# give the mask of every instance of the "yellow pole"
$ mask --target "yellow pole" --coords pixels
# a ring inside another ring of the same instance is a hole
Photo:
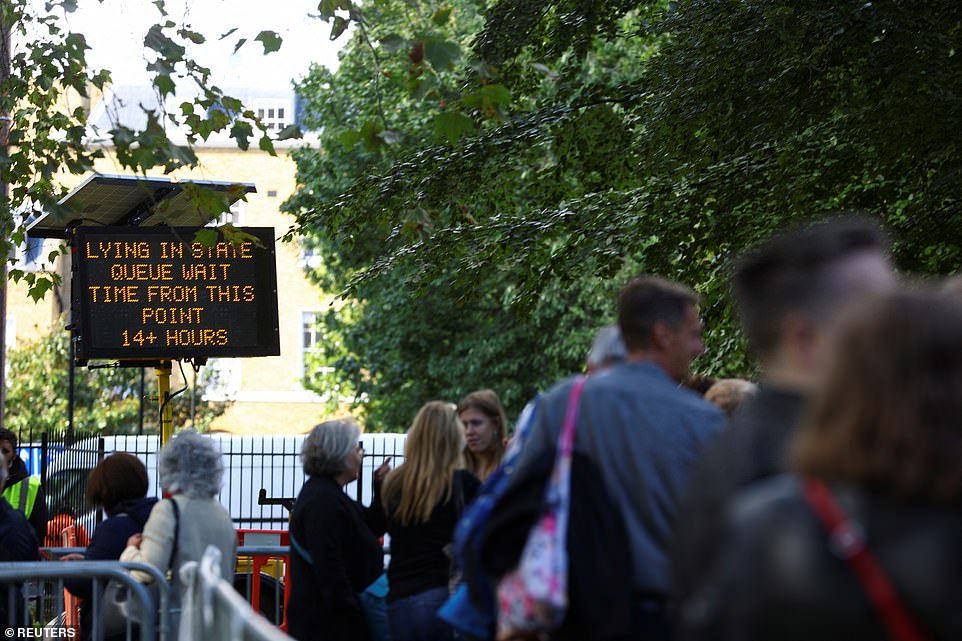
[[[164,360],[159,363],[155,370],[158,383],[158,395],[160,423],[161,442],[161,446],[165,445],[170,439],[172,435],[172,409],[169,402],[170,398],[170,378],[172,370],[172,364],[170,360]]]

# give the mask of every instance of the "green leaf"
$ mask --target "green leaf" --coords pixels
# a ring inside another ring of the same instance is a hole
[[[395,53],[407,47],[409,43],[409,41],[397,34],[389,34],[379,40],[381,47],[385,53]]]
[[[219,236],[217,229],[206,228],[202,228],[195,232],[193,241],[209,247],[213,246],[217,243]]]
[[[202,44],[206,41],[205,37],[201,34],[197,32],[191,30],[185,29],[180,29],[177,33],[183,38],[192,42],[196,44]]]
[[[295,124],[292,124],[285,127],[278,132],[275,140],[286,140],[304,137],[299,126]]]
[[[158,90],[162,96],[170,95],[174,93],[176,88],[173,80],[170,75],[162,74],[157,76],[153,79],[152,83]]]
[[[432,66],[439,71],[447,69],[453,65],[460,57],[461,53],[460,48],[456,43],[434,39],[429,39],[425,41],[424,50],[425,55]]]
[[[146,35],[144,41],[145,46],[157,52],[161,58],[173,62],[183,61],[186,51],[184,47],[176,43],[164,34],[162,26],[156,24],[151,26]]]
[[[274,147],[273,142],[269,136],[265,134],[259,140],[259,148],[263,151],[267,152],[272,156],[276,156],[276,151]]]
[[[340,37],[347,29],[349,25],[349,21],[343,17],[337,16],[334,19],[329,40],[333,41]]]
[[[235,27],[222,34],[219,38],[219,40],[223,40],[225,39],[234,33],[239,29]]]
[[[249,141],[253,133],[253,129],[250,123],[243,121],[235,121],[230,131],[230,136],[236,140],[238,147],[242,150],[246,151],[250,145]]]
[[[262,43],[264,47],[264,53],[265,55],[279,50],[282,43],[282,38],[275,31],[263,30],[253,39]]]
[[[351,150],[361,139],[361,134],[359,131],[352,129],[347,129],[338,134],[338,139],[346,151]]]
[[[238,50],[247,42],[247,38],[240,38],[235,45],[233,52],[233,53],[237,53]]]
[[[452,11],[452,7],[445,7],[439,9],[434,13],[432,17],[432,21],[437,25],[441,26],[448,22]]]
[[[436,138],[447,142],[453,145],[463,136],[471,134],[475,132],[475,126],[471,119],[457,111],[443,111],[434,118],[434,129]]]

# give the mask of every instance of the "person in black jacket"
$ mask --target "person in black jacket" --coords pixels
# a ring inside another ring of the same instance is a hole
[[[892,634],[848,557],[862,543],[875,558],[910,619],[925,638],[935,641],[962,639],[962,431],[962,305],[944,295],[925,292],[897,292],[847,312],[828,353],[825,376],[814,391],[811,410],[789,447],[791,468],[799,477],[777,477],[738,493],[726,513],[724,544],[710,577],[691,598],[698,605],[687,609],[685,638],[694,640],[793,641],[820,639],[866,641],[898,637]],[[830,536],[805,495],[820,480],[852,525],[845,543]]]
[[[18,440],[15,433],[5,428],[0,428],[0,454],[6,461],[8,476],[2,487],[3,495],[12,506],[23,513],[35,531],[38,541],[43,541],[46,535],[48,516],[45,491],[38,475],[30,475],[24,462],[17,453]]]
[[[364,451],[359,443],[360,429],[352,420],[334,420],[317,425],[303,443],[302,456],[305,474],[309,477],[298,496],[291,514],[290,536],[291,544],[291,591],[288,606],[288,634],[299,641],[367,641],[371,636],[359,596],[383,574],[383,548],[378,538],[385,532],[383,512],[376,508],[365,508],[345,494],[341,488],[358,477]],[[386,461],[375,473],[374,502],[380,501],[380,482],[388,470]]]
[[[833,319],[844,305],[868,293],[890,289],[894,284],[894,276],[887,254],[887,240],[876,224],[863,218],[838,218],[776,236],[743,257],[736,267],[733,284],[741,322],[763,369],[758,392],[735,412],[727,429],[703,450],[674,523],[672,559],[673,600],[676,618],[683,615],[678,609],[696,591],[713,564],[720,536],[722,514],[729,500],[740,489],[753,482],[783,472],[786,446],[803,412],[810,390],[817,379],[815,355]]]
[[[452,538],[454,527],[464,508],[476,495],[481,481],[464,468],[465,431],[454,404],[431,400],[420,409],[408,431],[405,443],[405,462],[386,477],[381,501],[387,516],[387,531],[391,538],[391,560],[389,569],[388,618],[392,641],[454,641],[454,631],[436,615],[449,594],[451,562],[445,551]]]
[[[4,499],[0,497],[0,562],[37,561],[39,556],[38,543],[35,532],[22,513],[15,509]],[[14,636],[6,631],[27,625],[22,617],[23,609],[23,598],[19,584],[0,585],[0,626],[8,638]],[[5,458],[0,456],[0,487],[7,478],[8,472]],[[12,603],[13,607],[12,611],[8,611],[8,606]]]
[[[60,560],[117,560],[126,547],[128,538],[143,531],[144,526],[157,499],[146,497],[148,486],[148,475],[145,466],[136,456],[123,452],[116,452],[103,459],[89,474],[86,489],[86,497],[89,504],[103,508],[107,515],[106,519],[98,525],[85,553],[64,555]],[[88,604],[92,594],[92,583],[88,580],[75,579],[65,581],[65,587],[74,595],[85,600],[80,609],[81,639],[90,639],[93,615]]]

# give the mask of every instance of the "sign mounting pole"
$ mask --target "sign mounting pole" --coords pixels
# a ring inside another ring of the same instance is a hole
[[[158,383],[158,394],[161,447],[170,441],[172,434],[172,428],[173,424],[172,415],[172,407],[170,403],[170,380],[172,369],[172,362],[169,360],[164,360],[159,362],[155,370]]]

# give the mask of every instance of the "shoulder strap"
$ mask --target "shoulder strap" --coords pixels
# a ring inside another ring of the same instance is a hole
[[[308,565],[313,566],[313,560],[311,555],[300,543],[294,536],[293,532],[289,532],[289,539],[291,546],[297,554],[303,558]]]
[[[570,457],[573,447],[575,435],[577,420],[579,400],[584,386],[587,379],[585,376],[579,376],[570,391],[564,419],[564,423],[559,437],[558,446],[558,457]]]
[[[168,564],[168,570],[173,571],[175,557],[178,550],[180,512],[179,507],[175,499],[171,496],[170,500],[174,516],[174,534],[172,547],[170,557]]]
[[[849,520],[832,496],[831,491],[823,481],[808,477],[804,482],[804,495],[829,537],[834,553],[845,561],[853,571],[892,637],[896,641],[928,641],[929,639],[905,607],[875,556],[868,549],[862,529],[855,523]]]

